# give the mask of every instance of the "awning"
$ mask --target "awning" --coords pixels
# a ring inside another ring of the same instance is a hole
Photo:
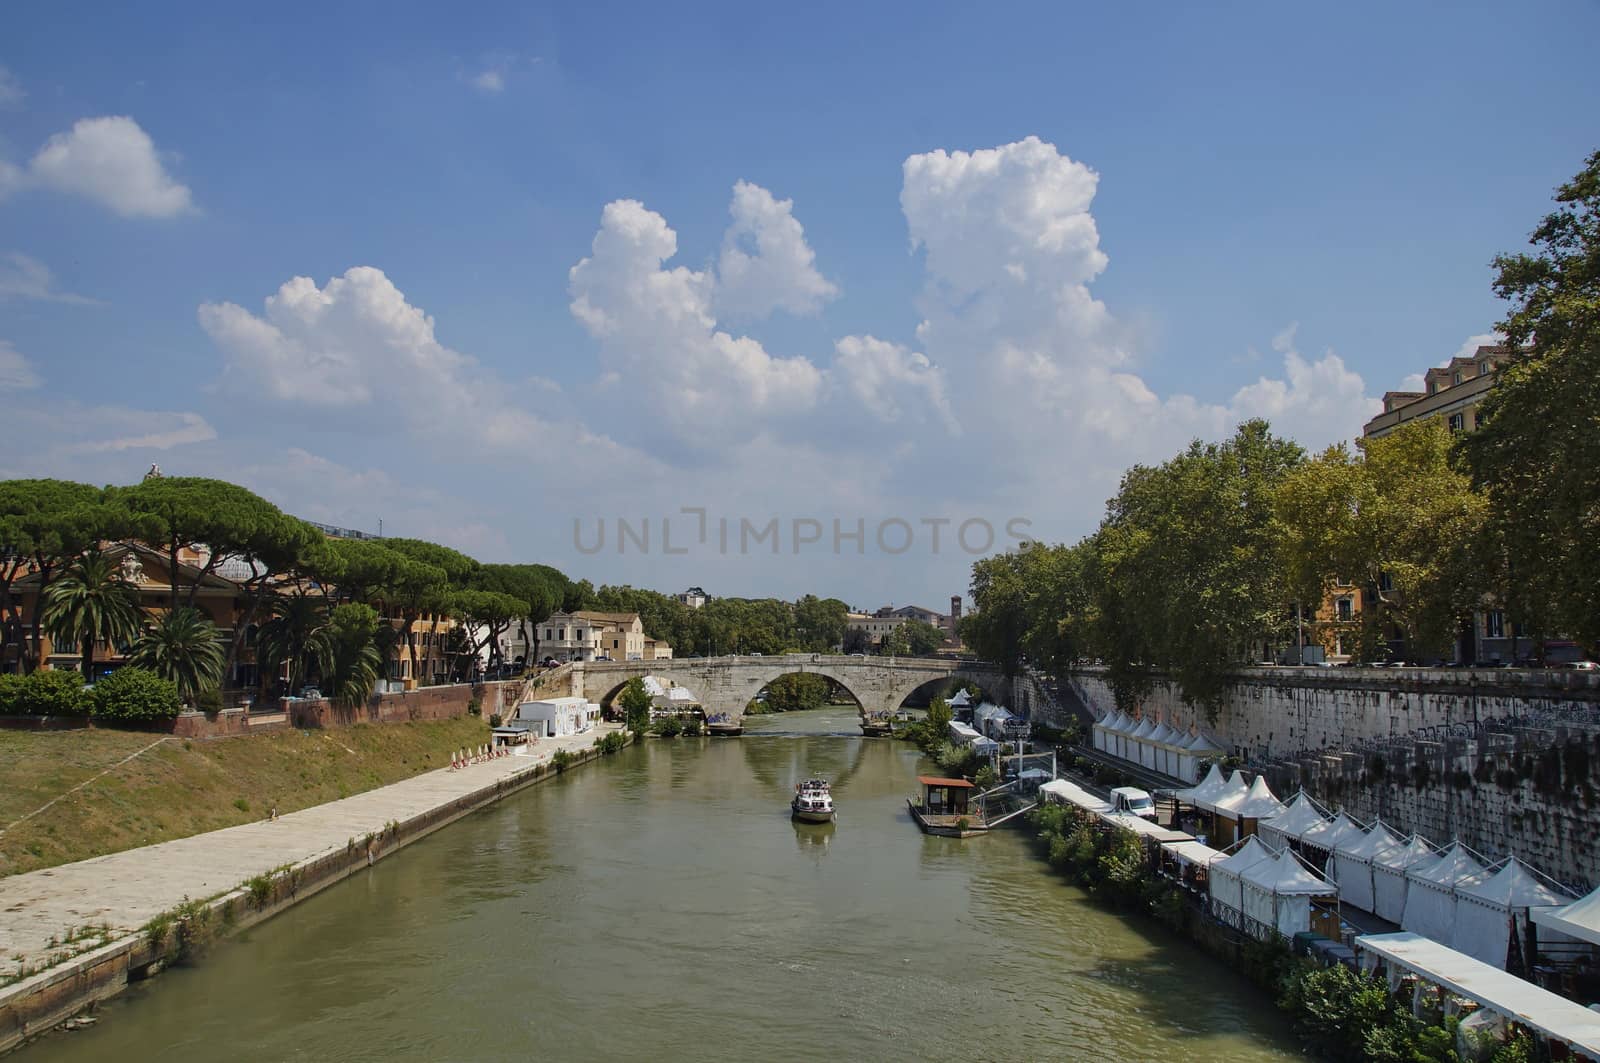
[[[1459,996],[1476,1001],[1486,1008],[1600,1059],[1600,1014],[1448,947],[1416,934],[1402,933],[1360,936],[1356,940],[1357,949],[1383,959]]]
[[[1211,862],[1223,855],[1218,851],[1197,841],[1190,840],[1161,843],[1162,850],[1181,862],[1198,867],[1208,867]]]
[[[1582,898],[1563,907],[1531,910],[1530,915],[1533,923],[1578,939],[1600,945],[1600,887]]]

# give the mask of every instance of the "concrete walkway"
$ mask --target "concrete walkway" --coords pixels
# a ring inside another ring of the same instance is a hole
[[[540,740],[525,754],[503,757],[457,770],[439,769],[358,795],[283,815],[274,821],[261,821],[0,879],[0,977],[41,960],[51,952],[49,941],[82,927],[109,924],[113,939],[138,931],[155,916],[190,899],[201,899],[234,889],[253,876],[345,848],[353,838],[358,846],[368,834],[381,834],[389,822],[403,822],[496,783],[530,772],[560,749],[576,752],[590,748],[598,736],[620,729],[616,724],[605,724],[582,735]]]

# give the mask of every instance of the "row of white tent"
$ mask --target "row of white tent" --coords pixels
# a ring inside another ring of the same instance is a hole
[[[1213,912],[1226,920],[1223,909],[1229,909],[1288,936],[1310,929],[1312,899],[1334,901],[1337,889],[1289,849],[1273,851],[1251,837],[1231,853],[1206,846],[1184,832],[1169,830],[1137,817],[1112,813],[1109,805],[1082,788],[1061,778],[1044,785],[1039,792],[1045,800],[1074,805],[1090,812],[1106,824],[1134,831],[1157,845],[1172,859],[1206,869]]]
[[[1095,722],[1092,733],[1093,748],[1184,781],[1196,782],[1205,763],[1220,759],[1226,751],[1201,733],[1188,734],[1167,724],[1131,718],[1118,710]]]
[[[1286,804],[1277,803],[1261,776],[1247,787],[1239,772],[1226,780],[1215,767],[1203,783],[1176,794],[1179,800],[1235,820],[1257,818],[1256,836],[1273,850],[1298,846],[1315,859],[1323,859],[1326,876],[1337,885],[1340,900],[1497,967],[1505,968],[1514,920],[1536,909],[1573,902],[1572,894],[1514,857],[1490,863],[1458,841],[1441,851],[1419,835],[1403,837],[1379,821],[1366,828],[1341,811],[1333,815],[1302,791]],[[1596,921],[1596,940],[1600,938],[1600,897],[1585,917]],[[1553,922],[1548,929],[1565,937],[1581,937]],[[1278,810],[1268,815],[1256,815],[1275,804]]]

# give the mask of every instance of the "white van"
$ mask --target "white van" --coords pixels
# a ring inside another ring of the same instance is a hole
[[[1110,802],[1114,813],[1129,814],[1154,821],[1158,818],[1152,797],[1147,791],[1134,787],[1119,787],[1110,790]]]

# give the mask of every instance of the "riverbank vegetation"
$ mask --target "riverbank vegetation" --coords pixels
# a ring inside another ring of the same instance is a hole
[[[1293,955],[1283,941],[1259,942],[1213,924],[1178,886],[1153,871],[1142,842],[1131,830],[1105,829],[1085,812],[1065,806],[1043,803],[1027,815],[1036,851],[1056,870],[1099,902],[1127,914],[1152,916],[1171,931],[1189,938],[1232,964],[1266,993],[1291,1019],[1310,1053],[1327,1060],[1370,1060],[1382,1063],[1459,1063],[1456,1020],[1439,1011],[1413,1016],[1410,1005],[1389,992],[1387,982],[1337,965],[1326,968]],[[1520,1063],[1530,1058],[1527,1039],[1515,1038],[1505,1043],[1484,1041],[1470,1058],[1501,1063]]]
[[[973,565],[973,613],[963,620],[962,638],[974,651],[1014,672],[1023,660],[1056,671],[1088,658],[1104,661],[1119,700],[1128,705],[1145,696],[1158,674],[1173,677],[1185,697],[1214,713],[1237,666],[1295,646],[1301,628],[1330,649],[1337,642],[1355,661],[1449,661],[1462,626],[1486,600],[1503,605],[1507,627],[1536,658],[1558,633],[1574,639],[1592,656],[1600,652],[1600,440],[1600,249],[1600,157],[1598,151],[1556,197],[1560,206],[1533,234],[1536,253],[1498,258],[1495,290],[1512,303],[1503,330],[1509,351],[1470,432],[1453,433],[1441,418],[1409,423],[1388,435],[1308,455],[1261,420],[1248,421],[1224,442],[1196,442],[1163,464],[1129,469],[1095,533],[1072,545],[1031,544]],[[1322,607],[1337,585],[1362,599],[1348,614]]]
[[[452,752],[489,742],[488,728],[480,718],[467,717],[453,720],[360,725],[333,731],[281,731],[208,741],[189,741],[143,733],[95,729],[54,732],[0,731],[0,877],[266,818],[274,808],[281,814],[352,795],[450,764]]]

